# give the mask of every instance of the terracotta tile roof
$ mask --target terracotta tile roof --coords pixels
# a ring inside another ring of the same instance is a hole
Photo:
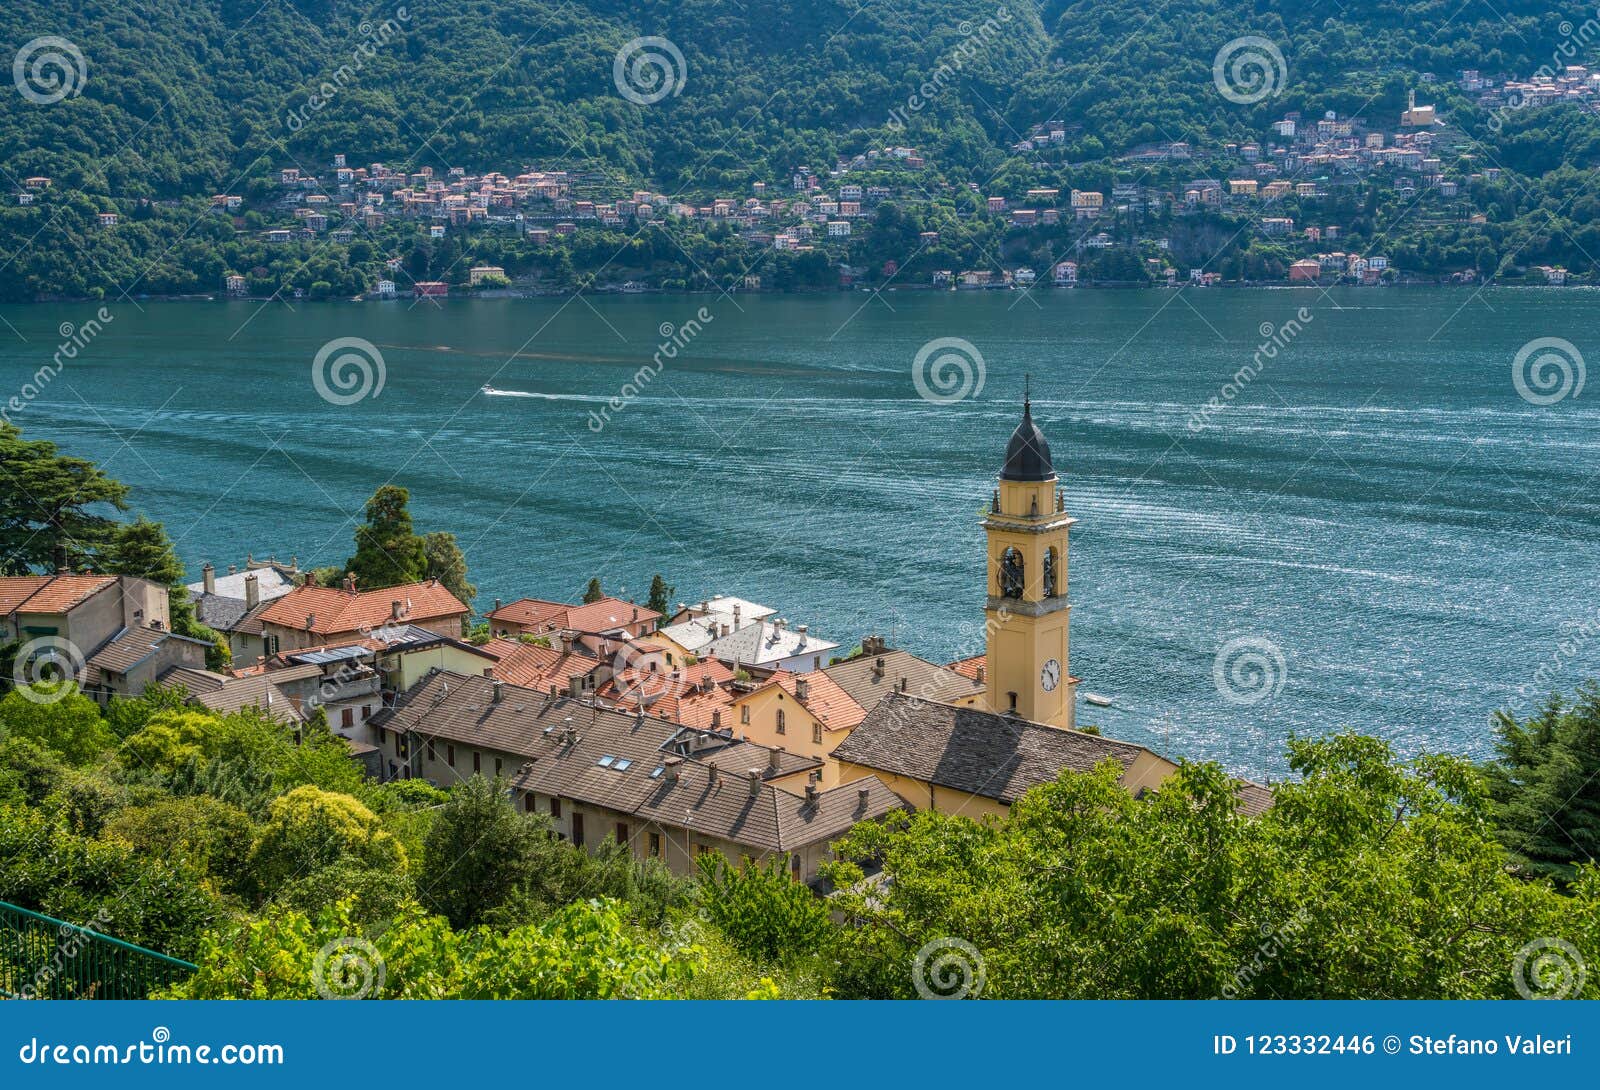
[[[703,660],[698,663],[669,673],[639,669],[625,669],[596,690],[596,698],[609,705],[628,711],[637,711],[642,707],[649,715],[705,730],[732,724],[725,712],[732,706],[736,694],[729,689],[734,673],[728,666],[714,660]]]
[[[261,616],[262,622],[305,631],[308,616],[314,616],[313,633],[332,634],[368,630],[392,623],[425,625],[430,621],[446,620],[467,614],[468,608],[436,580],[377,590],[351,592],[338,587],[302,586],[271,602]],[[395,619],[395,603],[400,603],[400,619]]]
[[[594,603],[572,605],[544,600],[525,598],[507,604],[489,614],[490,621],[532,627],[550,625],[557,629],[596,634],[639,622],[655,622],[662,616],[654,610],[612,597],[605,597]]]
[[[984,709],[962,707],[892,692],[884,698],[831,754],[836,759],[1010,804],[1031,788],[1056,780],[1062,770],[1089,771],[1106,759],[1116,760],[1127,770],[1147,749],[1138,745],[992,713]]]
[[[932,701],[953,701],[983,692],[985,688],[972,678],[901,650],[886,650],[879,654],[858,656],[848,661],[825,667],[823,671],[864,708],[870,711],[887,695],[900,687],[903,678],[906,694]]]
[[[508,683],[545,691],[553,683],[564,693],[571,677],[590,673],[601,664],[598,659],[575,652],[565,652],[532,644],[519,644],[516,649],[503,656],[492,668],[492,676]]]
[[[986,653],[963,659],[947,664],[946,668],[974,681],[978,681],[978,671],[986,666]]]
[[[851,729],[858,725],[866,715],[866,710],[823,671],[813,671],[798,675],[780,671],[766,684],[754,691],[759,692],[773,685],[780,687],[820,721],[825,729],[831,731]],[[798,695],[803,681],[807,697],[802,701]]]
[[[67,612],[91,596],[117,584],[118,577],[106,575],[56,575],[52,576],[18,576],[0,577],[0,612],[8,613],[17,612],[52,614]]]

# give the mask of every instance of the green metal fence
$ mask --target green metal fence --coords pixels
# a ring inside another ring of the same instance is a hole
[[[196,970],[197,966],[76,925],[0,901],[0,997],[31,999],[142,999],[153,991],[182,979]]]

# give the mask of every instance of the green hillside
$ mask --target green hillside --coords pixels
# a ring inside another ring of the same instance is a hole
[[[1592,59],[1600,30],[1581,3],[1373,0],[1359,3],[775,0],[760,6],[718,0],[414,0],[401,6],[335,0],[15,0],[0,10],[0,56],[49,33],[68,39],[84,57],[80,93],[45,105],[10,95],[0,116],[0,297],[216,290],[218,275],[247,262],[279,281],[282,256],[249,252],[250,241],[224,219],[202,217],[211,193],[268,198],[279,166],[320,173],[343,152],[353,166],[571,170],[600,197],[645,188],[692,201],[747,196],[756,180],[786,186],[801,164],[823,174],[839,160],[892,144],[914,146],[928,164],[914,179],[900,181],[892,229],[935,227],[963,216],[970,185],[985,195],[1016,197],[1037,186],[1106,189],[1129,178],[1166,185],[1173,177],[1129,171],[1117,157],[1150,144],[1184,140],[1200,151],[1261,137],[1265,126],[1288,111],[1381,119],[1386,125],[1404,108],[1407,91],[1420,88],[1451,123],[1446,157],[1512,175],[1478,196],[1490,230],[1467,239],[1460,231],[1407,229],[1408,257],[1422,270],[1497,260],[1504,254],[1590,267],[1589,224],[1598,219],[1584,183],[1599,156],[1600,118],[1589,107],[1556,106],[1493,119],[1453,82],[1461,69],[1522,76]],[[366,238],[371,253],[347,245],[296,250],[281,272],[339,294],[369,287],[378,254],[410,250],[402,239]],[[667,38],[683,56],[682,82],[662,102],[629,102],[617,89],[612,65],[626,43],[646,34]],[[1248,34],[1270,40],[1284,58],[1274,95],[1245,105],[1219,95],[1212,63],[1225,44]],[[717,280],[714,264],[736,273],[742,262],[710,232],[670,246],[687,283]],[[893,240],[862,233],[847,256],[878,273],[882,260],[906,259]],[[1060,120],[1069,136],[1039,155],[1010,150],[1035,124]],[[940,259],[971,265],[978,254],[1017,247],[987,228]],[[9,194],[34,175],[53,180],[48,199],[22,209]],[[115,209],[127,220],[113,238],[95,233],[95,212]],[[1383,202],[1363,195],[1366,228],[1376,235]],[[565,252],[574,278],[592,264],[577,242]],[[483,257],[520,263],[515,246]],[[633,266],[642,271],[662,265],[647,253]]]

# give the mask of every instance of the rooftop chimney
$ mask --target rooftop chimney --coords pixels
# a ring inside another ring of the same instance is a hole
[[[908,684],[908,677],[902,676],[899,680],[898,690],[902,693],[907,692]]]
[[[735,630],[739,629],[741,621],[741,607],[736,603],[732,608],[733,625]]]
[[[401,600],[393,600],[391,603],[391,619],[396,620],[402,619],[403,607]],[[353,579],[350,588],[354,589]]]
[[[668,784],[677,784],[679,777],[679,772],[682,761],[682,757],[667,757],[663,762],[664,770],[664,778]]]
[[[493,601],[493,611],[498,612],[502,606],[502,600],[496,597]]]
[[[980,684],[985,684],[986,680],[986,666],[983,664],[979,664],[976,669],[976,681]]]
[[[491,684],[492,690],[492,702],[497,704],[501,702],[503,698],[503,690],[504,684],[502,680],[498,679],[494,679]]]
[[[203,585],[204,593],[208,595],[216,595],[216,585],[215,568],[210,562],[206,562],[202,568]]]
[[[804,647],[807,641],[808,625],[801,623],[796,630],[799,636],[799,642],[798,646]]]
[[[773,747],[769,752],[769,767],[773,773],[778,772],[781,768],[782,759],[785,751],[783,746]]]
[[[815,783],[807,783],[805,790],[805,797],[807,804],[815,805],[818,799],[818,789]]]
[[[259,581],[256,573],[252,572],[245,576],[244,583],[245,599],[247,610],[252,610],[258,606],[260,601],[259,590]]]
[[[873,679],[883,679],[885,672],[885,660],[881,657],[877,657],[872,670]]]
[[[712,713],[711,724],[711,730],[720,730],[722,725],[721,716],[721,709],[714,709]]]
[[[870,792],[870,787],[863,786],[858,789],[858,804],[861,809],[865,810],[869,804]]]
[[[707,767],[709,782],[712,787],[716,787],[719,783],[719,770],[716,762],[709,762]]]
[[[237,573],[238,569],[237,565],[230,563],[228,567],[228,574],[232,575]]]
[[[809,698],[809,683],[804,677],[795,679],[795,699],[803,703]]]
[[[315,613],[308,613],[306,616],[306,621],[305,626],[308,632],[315,630],[316,617]]]
[[[759,794],[761,785],[761,773],[759,769],[749,769],[747,775],[749,791],[750,796],[754,797]]]

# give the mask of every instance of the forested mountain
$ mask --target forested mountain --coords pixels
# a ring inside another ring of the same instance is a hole
[[[1285,111],[1393,119],[1420,86],[1477,156],[1528,179],[1507,193],[1502,221],[1540,207],[1582,225],[1571,203],[1600,153],[1600,121],[1587,107],[1554,107],[1494,120],[1453,82],[1462,68],[1523,77],[1591,59],[1600,28],[1585,4],[1539,0],[1399,0],[1268,2],[1264,0],[1007,0],[770,0],[409,0],[402,4],[315,0],[14,0],[0,8],[0,55],[25,58],[41,35],[63,37],[83,58],[74,95],[44,105],[11,93],[0,115],[0,177],[9,191],[31,176],[51,176],[64,212],[46,227],[8,206],[0,220],[0,247],[13,258],[41,228],[68,248],[89,244],[114,281],[138,255],[157,256],[181,238],[221,242],[220,225],[86,244],[97,199],[174,201],[260,188],[284,164],[322,171],[336,151],[355,163],[513,172],[533,167],[573,170],[592,180],[693,196],[748,195],[751,181],[785,182],[799,164],[826,171],[838,159],[893,143],[914,145],[929,164],[921,183],[929,194],[973,184],[1005,196],[1039,185],[1110,186],[1118,155],[1154,142],[1185,140],[1200,148],[1255,137]],[[1229,101],[1214,86],[1213,65],[1225,44],[1249,35],[1270,41],[1284,59],[1273,94],[1251,104]],[[613,70],[620,50],[639,36],[665,37],[682,56],[681,82],[660,101],[642,105],[619,94]],[[0,295],[30,294],[56,281],[69,294],[87,282],[70,255],[0,272]],[[1008,150],[1037,123],[1064,121],[1069,138],[1049,156],[1018,156]],[[151,291],[182,288],[159,271]]]

